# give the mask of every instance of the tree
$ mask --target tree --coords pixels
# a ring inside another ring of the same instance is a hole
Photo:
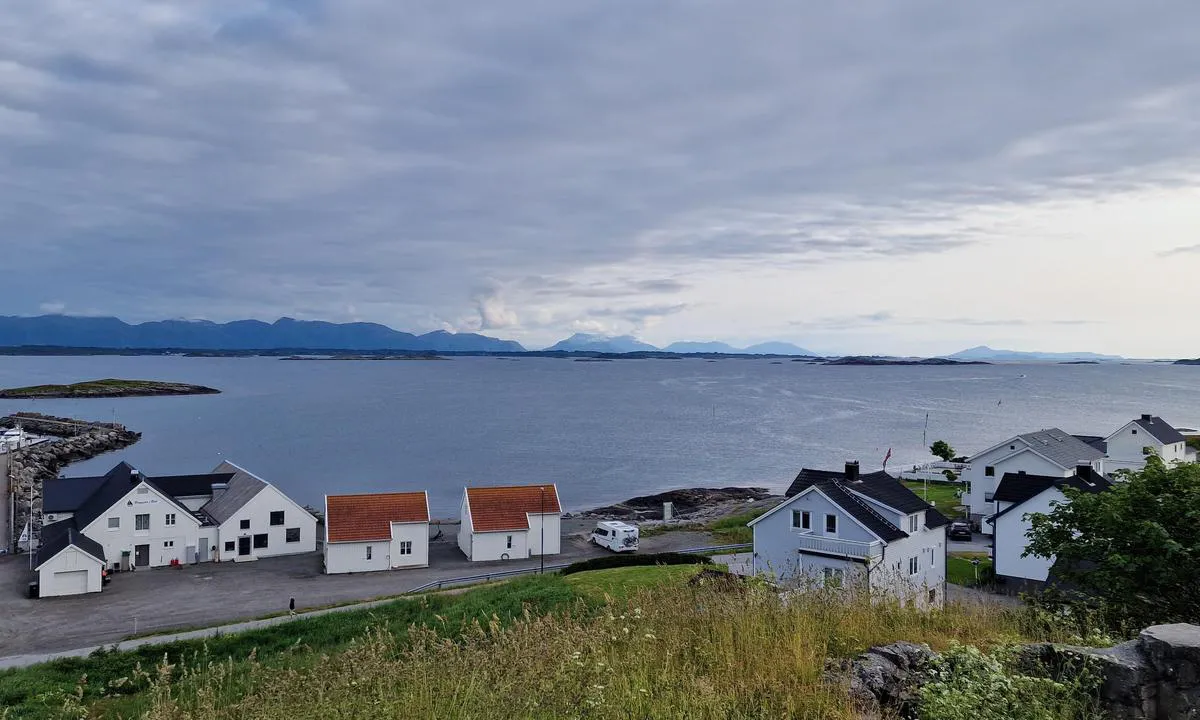
[[[1150,456],[1143,471],[1131,473],[1111,489],[1096,494],[1069,488],[1063,490],[1070,502],[1056,505],[1049,514],[1031,513],[1030,542],[1024,555],[1057,559],[1052,573],[1076,591],[1073,596],[1098,606],[1110,626],[1131,629],[1161,623],[1200,622],[1200,488],[1200,464],[1179,464],[1168,468],[1158,456]]]
[[[955,455],[955,451],[945,440],[936,440],[930,447],[931,454],[942,459],[944,461],[949,462]]]

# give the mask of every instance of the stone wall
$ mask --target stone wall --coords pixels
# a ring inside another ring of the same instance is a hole
[[[1154,626],[1142,631],[1137,639],[1109,648],[1098,649],[1047,644],[1033,644],[1021,648],[1017,656],[1025,673],[1062,677],[1062,673],[1081,666],[1080,660],[1099,672],[1102,708],[1114,720],[1200,720],[1200,626],[1184,624]],[[830,679],[846,684],[865,718],[896,717],[915,717],[918,711],[919,693],[925,670],[937,655],[926,646],[902,643],[872,649],[853,660],[830,668]]]
[[[31,496],[35,530],[40,526],[42,483],[47,479],[57,478],[64,466],[132,445],[140,439],[141,433],[131,431],[119,424],[91,422],[32,413],[19,413],[0,418],[0,428],[10,428],[19,423],[29,433],[55,438],[53,440],[10,452],[8,474],[10,491],[16,496],[15,511],[10,528],[3,529],[6,533],[0,541],[6,547],[25,525],[29,517]]]

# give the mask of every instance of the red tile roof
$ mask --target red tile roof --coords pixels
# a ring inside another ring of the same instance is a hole
[[[555,485],[533,485],[529,486],[478,487],[466,489],[468,503],[474,532],[496,532],[510,530],[524,530],[529,528],[527,513],[560,514],[561,510]]]
[[[429,516],[426,492],[406,492],[402,493],[388,493],[326,496],[326,523],[329,542],[348,542],[374,540],[389,540],[391,536],[390,524],[394,522],[429,522]]]

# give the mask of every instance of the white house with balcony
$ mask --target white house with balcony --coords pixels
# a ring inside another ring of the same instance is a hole
[[[1007,474],[1022,474],[1064,477],[1072,476],[1080,465],[1086,465],[1103,474],[1105,456],[1104,439],[1096,436],[1075,436],[1056,428],[1018,435],[978,453],[970,459],[970,467],[962,476],[968,483],[968,490],[965,496],[972,520],[980,523],[981,531],[986,534],[992,534],[992,526],[985,519],[994,513],[994,494],[1001,479]]]
[[[1188,447],[1184,435],[1161,418],[1150,414],[1142,414],[1139,418],[1132,420],[1105,438],[1107,452],[1106,471],[1111,472],[1119,470],[1139,471],[1144,468],[1147,457],[1152,454],[1159,456],[1168,466],[1176,462],[1195,462],[1196,456]]]
[[[803,469],[789,488],[784,501],[749,524],[753,531],[753,570],[786,586],[802,587],[814,583],[867,587],[872,594],[882,594],[925,605],[940,606],[945,597],[946,517],[886,472],[860,474],[858,462],[849,462],[843,472]]]

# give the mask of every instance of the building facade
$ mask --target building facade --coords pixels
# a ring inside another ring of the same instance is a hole
[[[427,493],[415,492],[325,496],[326,536],[324,546],[324,565],[326,574],[368,572],[429,566],[429,517]]]
[[[458,545],[469,560],[476,561],[506,560],[558,554],[561,548],[561,506],[555,484],[530,486],[466,487],[460,506],[460,523]]]

